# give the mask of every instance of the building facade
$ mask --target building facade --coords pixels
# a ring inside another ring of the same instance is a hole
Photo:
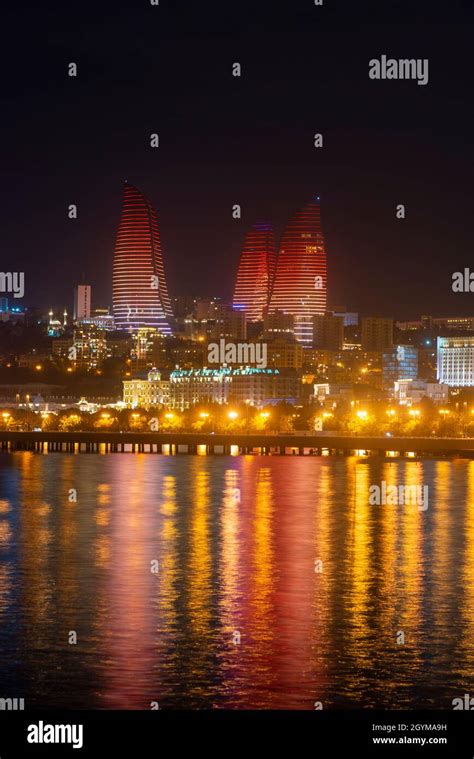
[[[392,388],[395,381],[404,379],[411,380],[416,380],[418,376],[418,349],[409,345],[397,345],[393,351],[389,353],[384,353],[382,357],[382,375],[384,388]]]
[[[233,299],[233,308],[245,312],[248,321],[262,321],[267,311],[274,277],[276,258],[274,236],[271,224],[264,222],[260,222],[253,225],[246,237],[240,259]]]
[[[161,333],[167,335],[171,334],[172,312],[165,276],[157,214],[150,202],[138,189],[125,182],[122,209],[115,246],[113,270],[113,309],[116,328],[132,332],[142,327],[155,327]]]
[[[123,399],[127,408],[143,408],[148,409],[160,405],[169,406],[169,382],[162,380],[160,372],[153,368],[148,374],[147,379],[137,379],[127,380],[123,382]]]
[[[293,370],[281,371],[276,368],[261,369],[250,367],[233,368],[223,367],[212,369],[206,367],[201,369],[178,369],[170,373],[170,394],[169,407],[184,410],[200,403],[215,403],[240,402],[259,407],[282,401],[293,403],[300,397],[301,385],[299,374]]]
[[[344,341],[344,320],[342,316],[336,316],[332,314],[326,314],[322,315],[315,315],[313,318],[313,346],[316,349],[331,350],[342,350]]]
[[[275,277],[270,300],[270,312],[279,310],[295,316],[295,336],[302,343],[311,346],[313,338],[313,316],[317,314],[325,314],[327,305],[327,268],[325,248],[321,225],[320,200],[319,195],[293,216],[283,234],[278,254]]]
[[[78,285],[74,291],[74,304],[73,317],[75,321],[83,319],[89,319],[91,315],[91,285]]]
[[[391,352],[393,348],[393,319],[380,317],[364,317],[362,320],[362,342],[361,346],[363,351],[370,351],[386,353]]]
[[[449,398],[449,389],[447,385],[436,383],[431,383],[420,380],[402,379],[394,382],[394,399],[401,405],[405,405],[410,406],[419,403],[424,397],[428,398],[438,405],[447,403]]]
[[[438,382],[453,387],[467,387],[474,386],[474,337],[437,337],[437,376]]]

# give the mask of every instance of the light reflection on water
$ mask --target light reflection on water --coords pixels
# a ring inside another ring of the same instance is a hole
[[[318,700],[326,707],[451,708],[451,699],[474,691],[474,462],[298,457],[219,457],[136,455],[39,455],[26,452],[0,456],[0,697],[24,697],[29,707],[149,709],[153,700],[163,708],[261,708],[312,709]],[[429,508],[424,512],[415,506],[370,506],[367,489],[383,480],[388,484],[429,485]],[[67,643],[70,631],[78,633],[77,646]]]

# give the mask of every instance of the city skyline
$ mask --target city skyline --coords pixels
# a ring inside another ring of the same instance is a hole
[[[474,710],[474,684],[474,281],[472,216],[473,102],[470,84],[474,0],[281,0],[194,3],[189,0],[86,0],[71,7],[62,0],[26,1],[1,11],[5,32],[0,51],[4,96],[0,268],[0,712],[5,751],[61,744],[96,755],[178,736],[181,725],[208,750],[209,738],[225,747],[236,723],[239,749],[261,738],[316,736],[318,749],[389,753],[419,747],[424,756],[459,755],[472,744],[471,722],[453,712]]]
[[[466,221],[471,213],[470,161],[473,149],[469,129],[474,108],[459,72],[469,70],[468,27],[404,24],[397,13],[374,8],[370,21],[354,35],[352,25],[327,23],[328,11],[298,0],[284,16],[275,4],[252,9],[253,27],[248,26],[246,13],[237,14],[233,25],[223,24],[223,9],[210,13],[178,3],[115,13],[108,18],[109,33],[104,37],[84,8],[78,27],[68,24],[66,9],[47,14],[41,9],[29,8],[30,28],[23,31],[24,55],[20,62],[12,33],[1,52],[11,72],[6,87],[12,99],[11,117],[6,122],[5,191],[0,239],[8,270],[25,271],[25,305],[62,303],[83,276],[92,284],[96,303],[112,303],[110,280],[116,226],[120,215],[120,187],[125,178],[151,198],[160,215],[162,243],[169,263],[167,273],[169,292],[231,297],[245,234],[257,218],[272,219],[277,238],[303,201],[317,192],[324,203],[324,229],[333,304],[345,304],[354,311],[412,318],[422,313],[469,313],[470,295],[451,291],[451,275],[468,265],[473,236]],[[369,61],[383,54],[412,57],[430,60],[429,84],[420,88],[415,82],[375,81],[369,78]],[[13,29],[21,23],[18,10],[6,12]],[[130,34],[141,41],[125,59],[122,51],[130,47]],[[39,42],[44,35],[57,40],[46,52]],[[405,219],[396,218],[396,205],[405,205]],[[67,66],[76,61],[77,77],[69,77]],[[241,63],[241,77],[233,77],[233,62]],[[69,205],[77,205],[77,219],[68,218]],[[150,135],[158,134],[159,147],[151,148]],[[235,204],[241,207],[240,219],[232,216]],[[315,147],[315,134],[322,135],[322,147]],[[316,21],[322,12],[325,24]]]

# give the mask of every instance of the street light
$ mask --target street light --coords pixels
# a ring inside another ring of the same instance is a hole
[[[228,414],[229,419],[234,420],[237,418],[238,418],[238,413],[235,411],[229,411]]]
[[[357,417],[364,420],[367,419],[368,413],[367,415],[367,411],[363,410],[360,410],[356,412]]]

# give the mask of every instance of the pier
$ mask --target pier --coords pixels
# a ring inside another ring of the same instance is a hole
[[[29,451],[40,453],[50,453],[59,452],[75,454],[84,453],[143,453],[169,455],[193,454],[202,455],[315,455],[319,456],[338,455],[381,455],[386,457],[459,456],[474,458],[474,438],[442,438],[398,437],[301,434],[245,434],[239,433],[217,434],[202,433],[102,432],[34,432],[0,431],[0,452]]]

